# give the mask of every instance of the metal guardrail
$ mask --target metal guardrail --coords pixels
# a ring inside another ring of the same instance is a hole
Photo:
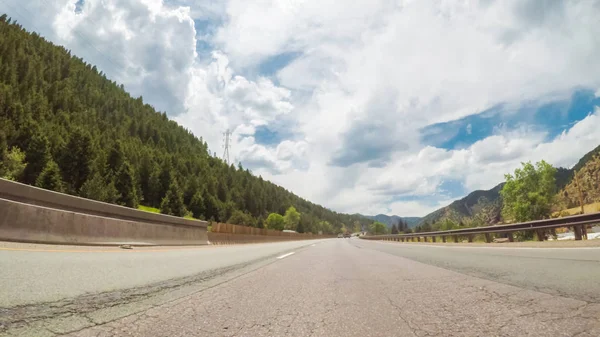
[[[582,240],[582,238],[587,237],[587,225],[600,223],[600,212],[589,214],[577,215],[565,217],[510,224],[488,226],[439,231],[405,234],[369,235],[360,238],[370,240],[399,241],[421,241],[422,237],[426,242],[428,238],[432,238],[432,242],[436,242],[436,237],[441,237],[443,242],[446,242],[447,237],[452,237],[456,243],[460,236],[467,236],[468,242],[472,242],[474,236],[478,234],[483,234],[487,242],[492,242],[491,234],[504,234],[510,242],[514,241],[513,233],[520,231],[535,231],[540,242],[546,239],[545,235],[547,230],[555,230],[556,228],[573,227],[576,240]]]

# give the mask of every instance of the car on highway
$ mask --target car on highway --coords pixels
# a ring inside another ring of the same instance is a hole
[[[339,233],[341,234],[338,234],[337,238],[343,238],[343,234]]]

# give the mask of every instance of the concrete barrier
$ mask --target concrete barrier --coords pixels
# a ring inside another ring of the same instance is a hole
[[[21,202],[27,204],[34,205],[92,215],[149,223],[193,226],[207,228],[207,222],[160,214],[142,211],[130,208],[69,195],[39,188],[7,180],[0,179],[0,198]]]
[[[161,224],[120,219],[80,213],[27,204],[11,200],[0,199],[0,240],[24,242],[62,244],[95,245],[118,245],[122,244],[143,245],[208,245],[206,227],[200,226]]]
[[[207,233],[208,222],[204,221],[194,220],[143,211],[55,192],[11,181],[0,179],[0,240],[11,241],[60,244],[85,244],[89,245],[104,244],[165,245],[204,245],[210,242],[216,244],[252,243],[317,239],[335,237],[328,235],[316,235],[304,233],[293,233],[221,223],[212,224],[212,233]]]

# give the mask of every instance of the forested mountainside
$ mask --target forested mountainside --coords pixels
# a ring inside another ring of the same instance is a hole
[[[489,190],[480,190],[472,192],[464,198],[456,201],[423,217],[418,225],[427,227],[448,220],[458,224],[470,226],[477,226],[494,224],[501,221],[502,200],[499,193],[505,183],[502,183]],[[593,203],[600,201],[600,146],[583,156],[571,169],[559,167],[555,175],[557,196],[554,201],[553,211],[558,211],[574,207],[579,205],[579,196],[577,186],[574,177],[574,172],[578,171],[578,177],[581,184],[585,204]]]
[[[260,227],[270,212],[282,214],[292,205],[302,214],[297,231],[316,232],[322,229],[336,232],[345,224],[359,223],[366,225],[372,222],[366,218],[337,213],[303,199],[276,185],[253,175],[241,166],[229,165],[211,155],[205,142],[144,102],[142,97],[133,98],[118,84],[110,80],[94,66],[72,55],[70,51],[49,42],[35,33],[30,33],[3,14],[0,23],[0,174],[17,181],[71,194],[132,207],[140,204],[160,208],[170,214],[182,216],[190,213],[196,218],[225,222],[233,218],[236,223]]]
[[[412,228],[417,225],[421,218],[417,217],[402,217],[395,215],[390,216],[383,214],[379,214],[374,216],[365,215],[361,215],[369,219],[380,222],[386,224],[390,229],[394,224],[398,225],[401,220],[409,227],[407,228]]]

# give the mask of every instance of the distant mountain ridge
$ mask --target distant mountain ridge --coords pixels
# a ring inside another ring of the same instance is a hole
[[[460,199],[453,202],[449,205],[439,209],[425,216],[419,221],[419,225],[427,223],[431,224],[445,219],[449,219],[456,222],[463,222],[471,219],[488,224],[499,222],[501,218],[501,211],[502,207],[500,195],[499,193],[504,185],[504,183],[501,183],[489,190],[477,190]]]
[[[417,225],[431,224],[448,219],[457,222],[468,223],[473,221],[477,225],[494,224],[501,221],[502,200],[500,195],[504,182],[489,190],[477,190],[470,193],[466,196],[421,218]],[[555,176],[556,180],[557,194],[555,210],[569,208],[579,204],[577,188],[573,179],[575,171],[579,172],[579,178],[582,186],[585,204],[600,201],[600,145],[583,156],[571,169],[559,167]]]
[[[390,229],[393,225],[398,223],[400,219],[404,220],[408,225],[409,228],[414,228],[419,222],[421,218],[419,217],[402,217],[395,215],[390,216],[383,214],[379,214],[374,216],[364,215],[360,215],[368,219],[380,222],[386,224]]]

